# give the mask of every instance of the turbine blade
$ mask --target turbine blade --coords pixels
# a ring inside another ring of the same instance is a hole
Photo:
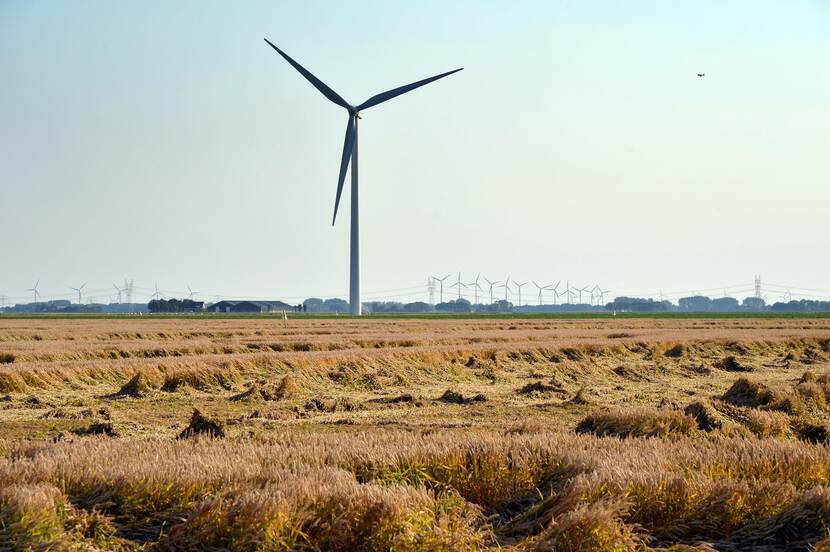
[[[355,108],[359,111],[372,107],[410,91],[452,74],[462,70],[464,68],[460,68],[403,86],[381,93],[370,98]]]
[[[266,37],[265,41],[275,50],[325,96],[331,101],[336,104],[347,109],[351,107],[345,100],[329,87],[281,50],[272,43]]]
[[[334,226],[338,210],[345,179],[347,169],[352,155],[355,138],[355,122],[354,117],[350,114],[345,135],[344,144],[338,181],[332,224]]]

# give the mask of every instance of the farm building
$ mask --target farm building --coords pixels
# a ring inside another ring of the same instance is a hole
[[[208,310],[217,313],[248,313],[271,312],[292,311],[293,307],[281,301],[229,301],[225,300],[212,304]]]

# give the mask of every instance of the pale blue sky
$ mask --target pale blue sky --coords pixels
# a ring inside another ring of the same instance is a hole
[[[620,293],[705,289],[750,282],[757,272],[768,282],[830,290],[830,187],[830,3],[820,0],[444,2],[36,2],[0,0],[0,293],[19,298],[40,277],[43,296],[66,294],[85,280],[94,291],[129,276],[142,288],[185,289],[186,284],[210,294],[288,298],[348,293],[348,201],[335,228],[330,225],[345,117],[262,41],[267,36],[354,104],[390,88],[463,65],[464,71],[365,112],[361,122],[362,264],[365,299],[397,297],[387,290],[422,285],[428,274],[462,271],[465,281],[480,271],[491,278],[596,283]]]

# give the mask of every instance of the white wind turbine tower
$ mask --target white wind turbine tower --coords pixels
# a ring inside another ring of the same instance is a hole
[[[491,304],[495,303],[494,302],[494,297],[493,288],[500,284],[500,281],[491,281],[485,277],[485,281],[489,284],[489,292]]]
[[[538,290],[538,300],[540,307],[543,303],[543,291],[547,291],[552,289],[552,286],[548,285],[544,286],[540,286],[539,284],[534,281],[533,280],[533,284]]]
[[[439,303],[443,303],[443,284],[446,279],[451,275],[449,274],[448,274],[442,278],[440,278],[433,276],[432,277],[434,280],[439,282],[439,289],[440,287],[439,296]]]
[[[521,288],[529,282],[527,282],[519,283],[514,281],[514,285],[515,285],[518,291],[518,306],[522,307],[521,292]]]
[[[39,279],[38,279],[35,285],[31,288],[26,289],[25,291],[29,291],[33,292],[34,299],[34,303],[37,304],[40,296],[38,289],[39,283]]]
[[[78,293],[78,304],[80,305],[82,302],[82,291],[87,284],[86,281],[84,284],[77,288],[73,287],[69,287]]]
[[[461,299],[462,295],[462,287],[466,288],[466,284],[462,283],[461,279],[461,275],[459,271],[456,283],[453,284],[449,287],[457,287],[458,289],[458,299]]]
[[[481,275],[479,272],[474,281],[466,285],[471,286],[474,290],[474,305],[478,303],[478,291],[482,290],[479,284],[479,280]]]
[[[347,110],[348,118],[342,155],[332,223],[334,226],[347,171],[351,163],[351,226],[350,249],[350,304],[351,314],[362,315],[359,268],[359,221],[358,166],[358,123],[362,111],[377,105],[459,71],[461,68],[450,71],[400,87],[375,95],[358,105],[351,105],[333,90],[281,50],[265,38],[268,44],[329,100]]]

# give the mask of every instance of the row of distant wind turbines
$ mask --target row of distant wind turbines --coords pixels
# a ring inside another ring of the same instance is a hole
[[[122,294],[131,291],[132,283],[125,280],[124,287],[120,288],[117,284],[113,283],[113,287],[117,293],[117,303],[122,303]],[[78,299],[77,303],[80,305],[83,301],[83,290],[87,285],[87,281],[78,287],[74,287],[70,286],[69,288],[77,293]],[[38,303],[41,296],[38,289],[40,280],[39,278],[33,287],[25,290],[33,293],[34,303]],[[154,291],[150,296],[151,299],[161,299],[163,297],[156,282]],[[196,295],[200,293],[191,289],[190,285],[187,285],[188,293],[188,299],[193,300]]]
[[[554,285],[541,285],[534,281],[521,282],[512,279],[509,274],[504,281],[498,280],[492,281],[485,277],[483,278],[487,283],[491,305],[495,302],[494,288],[504,288],[504,301],[508,300],[511,280],[517,292],[518,305],[522,307],[522,287],[531,283],[538,289],[538,304],[543,306],[543,292],[553,292],[554,305],[558,304],[559,297],[566,297],[566,302],[561,304],[572,304],[573,298],[578,298],[578,304],[583,304],[583,293],[587,293],[590,297],[590,305],[594,305],[598,299],[598,305],[604,305],[604,295],[610,290],[604,290],[597,284],[580,288],[571,286],[566,280],[565,289],[561,294],[558,289],[561,284],[561,280]],[[457,280],[447,287],[457,288],[457,298],[462,299],[462,288],[467,289],[472,288],[474,296],[474,304],[479,304],[478,293],[485,290],[479,283],[482,274],[480,272],[473,282],[463,283],[460,271],[457,276]],[[444,282],[452,275],[448,274],[443,277],[431,276],[431,282],[439,284],[439,302],[443,303],[443,290]]]

